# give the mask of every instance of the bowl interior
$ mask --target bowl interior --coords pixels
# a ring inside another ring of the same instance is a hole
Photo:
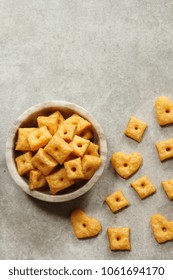
[[[106,158],[106,141],[102,130],[100,126],[96,120],[84,109],[74,104],[69,103],[62,105],[63,104],[58,105],[57,102],[49,102],[48,104],[38,105],[32,107],[22,114],[16,121],[10,132],[8,137],[6,154],[7,164],[10,172],[12,176],[18,185],[27,193],[32,196],[42,200],[56,202],[65,201],[73,199],[87,192],[94,184],[98,179],[103,171],[104,165]],[[72,186],[63,190],[56,195],[51,194],[48,188],[42,188],[39,190],[30,191],[28,184],[28,179],[25,177],[23,177],[18,174],[15,162],[15,158],[21,154],[21,152],[15,150],[15,144],[17,140],[17,132],[19,127],[37,127],[37,116],[48,116],[58,110],[61,112],[65,119],[76,113],[87,120],[92,123],[93,142],[99,145],[100,149],[100,156],[103,162],[101,166],[95,173],[91,179],[87,181],[79,180]]]

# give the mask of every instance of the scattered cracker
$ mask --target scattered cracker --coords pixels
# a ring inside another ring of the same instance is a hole
[[[131,187],[134,188],[134,189],[138,194],[141,199],[144,199],[153,194],[156,192],[156,189],[150,181],[147,176],[144,176],[140,178],[131,183]]]
[[[173,123],[173,103],[170,99],[165,96],[161,96],[157,98],[155,105],[156,115],[158,123],[162,126]]]
[[[31,152],[27,152],[23,154],[15,158],[17,159],[15,159],[17,166],[17,168],[19,175],[23,175],[27,173],[29,171],[33,169],[34,169],[34,165],[33,167],[31,160],[32,160],[32,154]]]
[[[82,167],[82,163],[81,158],[78,158],[71,160],[64,163],[64,167],[65,167],[67,173],[67,177],[70,179],[80,179],[84,178],[84,175]]]
[[[107,231],[108,237],[109,239],[110,249],[115,251],[120,250],[129,250],[131,249],[130,240],[130,228],[108,228]]]
[[[135,152],[130,154],[126,154],[123,152],[117,152],[113,154],[111,158],[111,162],[114,169],[120,176],[126,179],[130,177],[132,175],[138,170],[142,163],[142,157],[140,153]]]
[[[67,188],[74,184],[74,180],[69,179],[67,176],[67,174],[65,168],[61,168],[61,169],[47,176],[46,175],[46,179],[48,183],[51,193],[54,194],[58,193],[58,192]]]
[[[131,116],[130,120],[126,129],[124,133],[127,136],[133,139],[138,142],[141,142],[142,137],[146,128],[147,128],[147,124],[145,122],[140,120],[135,117]]]
[[[30,190],[33,190],[38,189],[45,186],[47,183],[45,177],[40,171],[35,169],[36,170],[31,170],[29,176],[29,184]]]
[[[77,209],[73,211],[72,211],[70,216],[71,224],[72,224],[75,236],[80,239],[85,238],[93,237],[98,235],[101,229],[101,225],[99,221],[97,219],[89,217],[89,216],[85,214],[82,210],[78,209]]]
[[[151,218],[150,222],[152,230],[156,240],[158,243],[162,243],[173,240],[173,221],[169,221],[163,216],[159,214],[154,214]]]
[[[48,154],[43,150],[45,149],[40,148],[36,154],[33,157],[31,161],[34,167],[41,171],[41,173],[45,175],[45,176],[49,174],[58,164],[58,162]]]
[[[130,205],[129,201],[126,198],[121,190],[119,190],[115,192],[106,197],[105,200],[108,205],[112,211],[114,213]]]
[[[156,147],[161,161],[164,161],[165,160],[173,157],[173,138],[163,141],[161,141],[156,143]]]
[[[170,200],[173,200],[173,179],[169,179],[171,180],[164,181],[162,182],[162,186],[167,195]]]

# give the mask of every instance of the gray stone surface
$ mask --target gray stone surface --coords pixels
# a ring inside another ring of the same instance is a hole
[[[173,160],[160,163],[154,143],[158,140],[166,139],[172,136],[172,126],[162,128],[157,124],[154,111],[154,103],[157,95],[165,95],[172,98],[173,78],[173,1],[169,0],[124,1],[114,0],[90,0],[86,1],[76,0],[45,0],[0,0],[0,69],[1,89],[0,100],[1,114],[0,129],[1,133],[0,152],[0,259],[173,259],[172,242],[161,245],[157,245],[150,228],[149,221],[151,215],[158,212],[173,220],[173,204],[167,198],[161,187],[160,182],[172,177]],[[102,126],[106,134],[108,145],[108,161],[103,176],[90,192],[80,198],[70,202],[59,204],[51,204],[35,200],[24,193],[12,180],[6,167],[4,151],[8,130],[15,119],[27,108],[37,103],[53,99],[74,102],[82,106],[92,113]],[[97,238],[79,241],[74,236],[69,220],[69,212],[76,207],[80,207],[90,215],[99,218],[102,224],[102,232]],[[121,150],[126,152],[140,151],[143,157],[143,166],[131,179],[124,180],[116,176],[109,163],[109,159],[112,153]],[[131,252],[110,252],[106,231],[109,226],[114,227],[131,226]],[[149,127],[144,136],[143,141],[139,144],[123,135],[124,130],[131,114],[146,121]],[[129,187],[129,183],[145,173],[157,188],[157,193],[144,201],[140,200],[134,190]],[[103,202],[106,195],[120,188],[122,189],[131,203],[130,207],[114,215]]]

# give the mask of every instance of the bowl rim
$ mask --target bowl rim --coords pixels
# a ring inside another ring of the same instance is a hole
[[[10,129],[7,137],[5,154],[6,162],[9,172],[11,176],[15,182],[24,192],[33,197],[40,200],[50,202],[63,202],[72,200],[77,198],[83,195],[91,189],[102,174],[106,163],[107,155],[107,144],[105,135],[102,128],[96,119],[85,109],[77,104],[61,100],[52,100],[50,101],[46,101],[42,103],[37,104],[30,107],[26,110],[15,120]],[[100,149],[100,156],[102,160],[102,164],[92,177],[87,183],[80,188],[70,193],[65,194],[55,195],[45,193],[35,190],[30,190],[28,185],[21,175],[18,174],[13,154],[14,152],[14,140],[18,129],[23,122],[32,114],[50,107],[52,108],[56,108],[56,110],[62,110],[56,107],[65,107],[73,111],[86,119],[91,122],[93,126],[97,132],[99,141]]]

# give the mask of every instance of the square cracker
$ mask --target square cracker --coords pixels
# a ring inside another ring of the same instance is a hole
[[[36,151],[40,148],[44,147],[49,141],[52,137],[52,136],[48,130],[46,126],[42,126],[44,127],[39,128],[35,131],[32,132],[28,137],[28,142],[30,146],[31,150],[32,151]]]
[[[19,175],[23,175],[27,173],[29,171],[33,169],[34,169],[34,165],[33,167],[31,160],[32,160],[32,154],[31,152],[27,152],[23,154],[15,158],[17,159],[15,159],[17,166],[17,168]]]
[[[45,177],[39,170],[35,169],[33,170],[31,170],[29,176],[29,184],[30,190],[38,189],[46,185],[47,183]]]
[[[48,154],[43,150],[45,149],[40,148],[36,154],[34,156],[31,161],[34,167],[35,167],[42,172],[41,173],[45,175],[45,176],[49,174],[58,164],[58,162]]]
[[[145,129],[147,128],[147,124],[143,121],[140,120],[135,117],[131,116],[130,119],[130,120],[126,129],[124,133],[125,133],[125,135],[135,140],[135,141],[140,142],[144,133]]]
[[[109,240],[110,249],[113,250],[117,251],[118,250],[129,250],[131,249],[130,240],[130,228],[108,228],[107,231],[108,236]]]
[[[170,200],[173,200],[173,179],[169,179],[171,180],[164,181],[162,182],[162,186],[167,195]]]
[[[46,152],[52,156],[58,163],[63,164],[67,157],[72,153],[73,149],[69,144],[65,141],[57,134],[55,134],[49,142],[44,149],[45,151]]]
[[[91,128],[88,128],[86,129],[79,134],[79,136],[85,139],[90,140],[93,138],[93,134],[91,130]]]
[[[73,114],[71,117],[67,118],[64,122],[69,124],[76,125],[77,125],[77,127],[76,134],[79,135],[86,129],[91,127],[91,123],[86,120],[77,114]]]
[[[140,178],[131,183],[131,187],[134,188],[134,189],[138,194],[141,199],[144,199],[153,194],[156,192],[156,189],[150,181],[147,176],[144,176]]]
[[[108,205],[112,211],[114,213],[130,205],[129,201],[126,199],[122,191],[120,190],[119,190],[115,192],[106,197],[105,200]]]
[[[67,177],[70,179],[80,179],[84,178],[84,175],[82,167],[82,163],[81,158],[78,158],[71,160],[64,163],[64,167],[65,167],[67,173]]]
[[[73,149],[73,153],[79,157],[82,157],[86,151],[89,145],[90,141],[82,138],[82,137],[75,135],[73,141],[69,144],[72,148]]]
[[[38,127],[41,127],[46,126],[49,131],[52,134],[50,135],[54,135],[58,128],[59,124],[58,125],[58,120],[55,118],[47,116],[38,116],[37,119]]]
[[[48,183],[50,190],[52,194],[55,194],[62,190],[67,188],[74,184],[74,180],[69,179],[67,176],[67,174],[65,168],[61,168],[61,169],[47,176],[46,175],[46,179]]]
[[[101,166],[102,162],[102,159],[99,157],[88,155],[84,155],[82,159],[82,165],[84,176],[85,179],[88,180],[93,176],[97,169]]]
[[[59,125],[58,129],[56,134],[57,134],[63,139],[68,142],[71,142],[73,139],[75,135],[77,126],[75,125],[63,123],[64,124]]]
[[[168,159],[173,157],[173,138],[163,141],[161,141],[156,143],[156,147],[161,161]]]
[[[90,155],[99,157],[99,145],[98,145],[94,143],[90,142],[88,147],[85,153],[85,155]]]
[[[60,112],[61,111],[55,111],[55,112],[48,116],[54,118],[57,120],[58,124],[59,125],[63,123],[65,119],[64,118]]]
[[[34,131],[38,129],[39,128],[32,127],[30,128],[19,128],[18,131],[18,136],[16,144],[15,150],[20,151],[31,151],[30,144],[29,146],[28,140],[28,136]]]

